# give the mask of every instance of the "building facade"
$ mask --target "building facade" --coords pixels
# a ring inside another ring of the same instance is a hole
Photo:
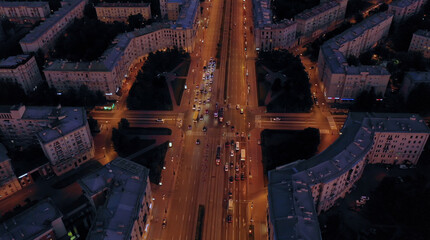
[[[130,15],[134,15],[141,14],[145,20],[151,19],[151,10],[150,3],[101,3],[95,6],[98,19],[101,21],[110,23],[116,21],[123,22],[127,22]]]
[[[394,18],[393,19],[394,22],[400,22],[405,20],[411,16],[417,13],[421,10],[421,7],[428,1],[426,0],[396,0],[389,4],[389,6],[387,12],[391,14],[393,14]]]
[[[51,167],[56,174],[60,175],[77,167],[91,159],[94,155],[94,145],[88,124],[85,109],[81,108],[65,107],[39,107],[19,105],[15,105],[11,107],[3,107],[0,111],[0,129],[2,142],[6,145],[12,148],[17,148],[26,147],[33,144],[39,144],[50,163]]]
[[[27,94],[33,91],[38,85],[42,83],[42,77],[36,62],[34,56],[28,55],[18,55],[16,56],[12,56],[6,59],[0,61],[0,82],[10,82],[19,84]]]
[[[413,34],[408,51],[419,52],[421,52],[425,58],[430,58],[430,31],[422,30],[418,30]]]
[[[324,43],[320,48],[318,60],[318,71],[319,77],[323,83],[323,91],[327,101],[348,101],[353,100],[361,91],[366,90],[374,89],[376,94],[382,96],[384,95],[390,76],[389,72],[383,66],[349,66],[347,62],[347,56],[353,56],[358,57],[360,53],[365,51],[376,45],[382,39],[388,35],[393,16],[386,13],[381,13],[368,18],[337,36]]]
[[[284,20],[279,23],[273,23],[272,18],[272,13],[270,7],[270,1],[266,0],[258,1],[260,0],[253,0],[253,13],[255,34],[255,46],[257,51],[269,51],[275,49],[288,49],[296,46],[296,37],[297,23],[293,21],[288,20]]]
[[[2,200],[12,195],[16,192],[22,189],[20,182],[16,176],[13,169],[11,162],[11,160],[7,154],[7,151],[3,144],[0,143],[0,200]]]
[[[21,47],[24,53],[36,52],[40,49],[43,51],[47,51],[54,43],[55,41],[65,30],[73,21],[76,18],[82,18],[83,14],[84,8],[88,0],[71,0],[69,1],[63,2],[62,7],[48,18],[19,41]]]
[[[24,23],[34,23],[38,21],[44,21],[50,14],[50,10],[48,2],[10,2],[2,1],[0,4],[0,18],[6,18],[13,22]]]
[[[308,240],[322,239],[318,221],[318,214],[331,208],[339,198],[343,198],[360,178],[367,163],[401,164],[406,163],[416,164],[430,134],[430,130],[423,119],[419,116],[411,114],[372,113],[350,113],[342,130],[342,134],[331,146],[321,153],[307,160],[301,160],[279,167],[274,170],[269,171],[268,202],[268,234],[270,240],[285,239],[299,239]]]
[[[85,195],[96,210],[96,216],[92,223],[90,230],[87,236],[87,240],[110,239],[128,239],[133,240],[146,239],[148,234],[153,204],[149,179],[149,169],[142,166],[127,159],[121,158],[116,158],[99,170],[85,177],[79,181]]]
[[[171,0],[166,3],[167,12],[167,19],[171,21],[177,21],[179,17],[181,7],[183,3],[182,0]]]
[[[192,52],[194,48],[194,40],[197,30],[199,12],[199,0],[190,0],[182,6],[180,15],[175,23],[170,22],[164,23],[154,23],[141,29],[136,30],[132,32],[119,35],[115,38],[110,48],[105,51],[99,59],[91,62],[71,62],[58,60],[48,63],[44,70],[45,77],[49,85],[56,88],[59,92],[66,91],[69,87],[77,88],[84,84],[92,90],[99,90],[105,94],[109,99],[116,99],[119,91],[132,65],[137,62],[142,60],[143,56],[155,51],[173,47],[181,48],[188,52]]]
[[[0,239],[9,239],[32,240],[37,239],[41,240],[60,239],[66,236],[67,232],[62,219],[63,215],[55,205],[50,198],[41,201],[35,205],[21,213],[3,222],[0,226]]]
[[[324,33],[333,30],[337,26],[344,21],[345,14],[348,0],[332,0],[330,1],[322,2],[317,6],[306,10],[300,13],[295,16],[295,20],[297,23],[297,35],[300,39],[300,43],[308,42],[318,37]]]

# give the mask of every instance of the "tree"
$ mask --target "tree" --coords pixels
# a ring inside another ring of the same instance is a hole
[[[129,121],[125,118],[121,118],[120,122],[118,122],[118,126],[119,130],[127,129],[131,126],[130,125]]]
[[[85,5],[84,12],[84,17],[88,18],[89,19],[97,19],[97,14],[93,4],[91,3],[89,3]]]
[[[91,115],[88,119],[89,129],[90,127],[91,132],[98,132],[100,131],[98,123],[97,119],[96,121]]]
[[[414,88],[410,93],[407,100],[407,103],[406,103],[408,111],[415,113],[426,114],[430,112],[430,108],[428,104],[429,102],[430,104],[430,86],[427,84],[420,84]]]
[[[366,112],[372,112],[373,108],[376,103],[376,96],[374,88],[372,87],[370,91],[365,90],[360,93],[355,100],[355,101],[351,107],[351,111]]]
[[[145,20],[142,15],[142,14],[139,13],[135,15],[130,15],[127,20],[129,29],[134,30],[134,29],[138,29],[143,27],[144,20]]]

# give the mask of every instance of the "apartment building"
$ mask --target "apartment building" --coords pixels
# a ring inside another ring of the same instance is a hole
[[[153,205],[149,177],[149,169],[127,159],[118,157],[97,171],[83,178],[79,182],[84,193],[96,211],[96,216],[94,220],[87,236],[87,240],[110,239],[128,239],[133,240],[146,239],[148,233]]]
[[[308,240],[322,239],[318,221],[318,214],[331,208],[339,198],[343,198],[352,188],[354,183],[359,180],[367,163],[401,164],[406,163],[416,164],[430,134],[430,130],[423,119],[419,115],[409,114],[377,113],[350,113],[342,130],[342,134],[331,146],[321,153],[307,160],[301,160],[279,167],[274,170],[269,171],[268,202],[268,234],[270,240],[289,239],[299,239]]]
[[[420,86],[421,85],[426,85],[430,86],[430,72],[406,72],[400,90],[400,94],[405,98],[403,99],[407,99],[411,91]]]
[[[167,4],[168,0],[159,0],[160,8],[160,12],[161,16],[163,19],[167,19]]]
[[[34,56],[23,54],[25,55],[21,55],[13,56],[9,57],[0,61],[0,82],[10,82],[19,84],[27,94],[33,91],[38,85],[42,83],[42,77],[36,62]]]
[[[0,143],[0,200],[2,200],[12,195],[16,192],[22,189],[22,188],[19,181],[14,172],[11,162],[11,160],[7,154],[8,152],[4,145]]]
[[[26,147],[33,144],[39,144],[50,163],[52,169],[58,176],[81,165],[91,159],[94,155],[94,145],[88,124],[85,109],[72,107],[40,107],[19,105],[0,107],[0,127],[1,139],[3,143],[11,148],[17,148]]]
[[[364,52],[377,44],[382,39],[388,35],[393,16],[384,12],[367,18],[360,23],[324,43],[320,48],[318,60],[318,71],[319,77],[323,83],[322,89],[328,102],[339,101],[352,101],[361,91],[366,90],[374,89],[377,95],[383,96],[390,77],[389,73],[383,66],[349,66],[347,62],[347,57],[352,55],[358,57],[360,53]]]
[[[425,58],[430,58],[430,31],[424,30],[418,30],[413,34],[408,51],[419,52],[421,52]]]
[[[44,21],[50,14],[50,10],[48,2],[10,2],[2,1],[0,4],[0,18],[6,18],[13,22],[24,23],[34,23],[38,21]]]
[[[181,0],[170,0],[169,2],[168,0],[166,5],[167,11],[167,19],[171,21],[175,21],[178,20],[180,12],[181,7],[183,3],[183,1]]]
[[[71,62],[58,60],[48,63],[44,70],[45,77],[49,85],[56,88],[60,92],[66,91],[69,87],[78,88],[84,84],[92,90],[99,90],[105,94],[108,99],[118,99],[116,94],[120,89],[132,65],[137,62],[142,60],[143,56],[155,51],[173,47],[183,48],[185,51],[192,52],[194,48],[194,39],[197,29],[197,20],[200,12],[198,8],[199,4],[199,0],[190,0],[182,6],[180,15],[175,23],[154,23],[141,29],[128,33],[117,36],[112,43],[111,47],[105,51],[99,59],[91,62]]]
[[[42,240],[59,239],[66,236],[67,232],[62,219],[63,215],[50,198],[48,198],[39,202],[35,205],[21,213],[3,222],[0,226],[0,239],[8,239],[31,240],[38,239]]]
[[[256,50],[269,51],[275,49],[288,49],[294,47],[296,44],[296,35],[297,23],[293,21],[288,20],[284,20],[276,24],[272,22],[272,13],[270,7],[270,0],[264,0],[260,1],[258,0],[253,0],[253,12],[255,31],[255,42]]]
[[[310,41],[318,37],[324,33],[332,30],[341,23],[343,22],[345,15],[348,0],[332,0],[324,2],[322,0],[320,4],[310,9],[308,9],[296,15],[294,18],[297,23],[297,34],[299,38],[301,43]]]
[[[394,22],[400,22],[405,20],[411,16],[417,13],[421,10],[421,7],[428,1],[426,0],[396,0],[389,4],[389,6],[387,12],[391,14],[393,14],[394,18],[393,19]]]
[[[24,53],[35,52],[40,49],[43,51],[47,51],[54,43],[61,33],[63,33],[68,26],[72,23],[75,18],[82,18],[83,14],[84,8],[88,0],[69,0],[62,3],[62,7],[56,12],[48,17],[48,18],[19,41],[21,47]]]
[[[151,10],[150,3],[101,3],[95,6],[98,19],[101,21],[110,23],[116,21],[123,22],[127,22],[130,15],[134,15],[141,14],[145,20],[152,19],[151,14]]]
[[[141,57],[151,52],[167,48],[172,46],[173,34],[174,30],[171,29],[169,24],[155,23],[154,24],[130,33],[120,34],[114,39],[110,48],[105,51],[99,59],[89,62],[73,62],[58,60],[51,62],[45,67],[44,72],[47,82],[50,86],[55,88],[60,92],[67,91],[70,87],[78,89],[81,85],[86,85],[90,90],[103,92],[109,100],[119,97],[115,94],[120,90],[123,81],[127,75],[133,63],[137,61],[142,61]]]

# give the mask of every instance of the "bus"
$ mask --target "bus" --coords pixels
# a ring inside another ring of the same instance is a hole
[[[246,159],[246,150],[245,149],[241,149],[241,161],[245,161]]]
[[[198,121],[199,113],[198,111],[195,111],[193,115],[193,121],[196,122]]]
[[[103,105],[95,106],[95,110],[108,111],[110,111],[114,109],[115,107],[115,103],[110,103]]]

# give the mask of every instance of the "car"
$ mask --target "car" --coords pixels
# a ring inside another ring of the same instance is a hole
[[[274,121],[278,121],[282,120],[278,117],[271,119]]]
[[[234,167],[234,163],[232,162],[230,162],[230,168],[233,168]]]
[[[239,137],[239,132],[236,132],[235,136],[236,134],[236,137]]]
[[[198,104],[202,104],[202,100],[198,100]]]
[[[202,130],[204,131],[202,132],[206,132],[207,130],[206,126],[204,126]]]
[[[226,140],[225,147],[225,148],[229,148],[230,147],[230,143],[227,141]]]
[[[192,125],[188,125],[188,130],[191,130],[192,129]]]
[[[228,164],[226,162],[225,166],[225,170],[227,173],[228,169]]]
[[[231,126],[231,131],[234,131],[235,127],[233,126]]]
[[[201,111],[201,107],[198,107],[197,110],[200,111]]]
[[[235,169],[237,173],[239,170],[239,165],[238,166],[237,164]]]
[[[239,181],[239,174],[237,172],[235,175],[235,181]]]
[[[242,107],[240,110],[240,114],[243,114],[244,113],[244,109]]]
[[[241,132],[241,138],[245,138],[245,133],[243,132]]]
[[[238,103],[236,106],[236,110],[239,110],[240,109],[240,105]]]
[[[193,105],[193,108],[191,109],[196,110],[196,105]]]
[[[230,176],[229,178],[229,182],[232,183],[233,183],[233,179],[234,180],[233,176]]]
[[[230,215],[228,215],[226,219],[226,220],[228,223],[232,223],[232,216]]]
[[[209,114],[209,110],[207,108],[205,111],[206,114]]]
[[[196,145],[199,145],[200,144],[200,140],[198,138],[196,141]]]
[[[167,224],[167,220],[164,218],[162,221],[162,228],[164,229],[165,228]]]
[[[234,140],[230,140],[232,141],[230,142],[233,147],[235,145],[235,141]]]
[[[211,99],[210,97],[206,100],[207,102],[208,103],[209,103]]]
[[[164,122],[164,119],[160,119],[160,118],[155,121],[157,122]]]
[[[197,83],[196,85],[196,89],[199,89],[199,85]]]
[[[194,102],[197,102],[198,100],[198,98],[196,98],[195,97]]]
[[[231,189],[228,193],[228,199],[232,199],[232,192]]]
[[[245,180],[245,174],[242,172],[240,177],[242,181]]]
[[[230,126],[231,122],[229,121],[227,121],[226,124],[228,126]]]
[[[202,121],[204,120],[203,114],[201,115],[200,116],[199,120]]]
[[[234,151],[232,149],[230,155],[232,158],[234,155]]]

